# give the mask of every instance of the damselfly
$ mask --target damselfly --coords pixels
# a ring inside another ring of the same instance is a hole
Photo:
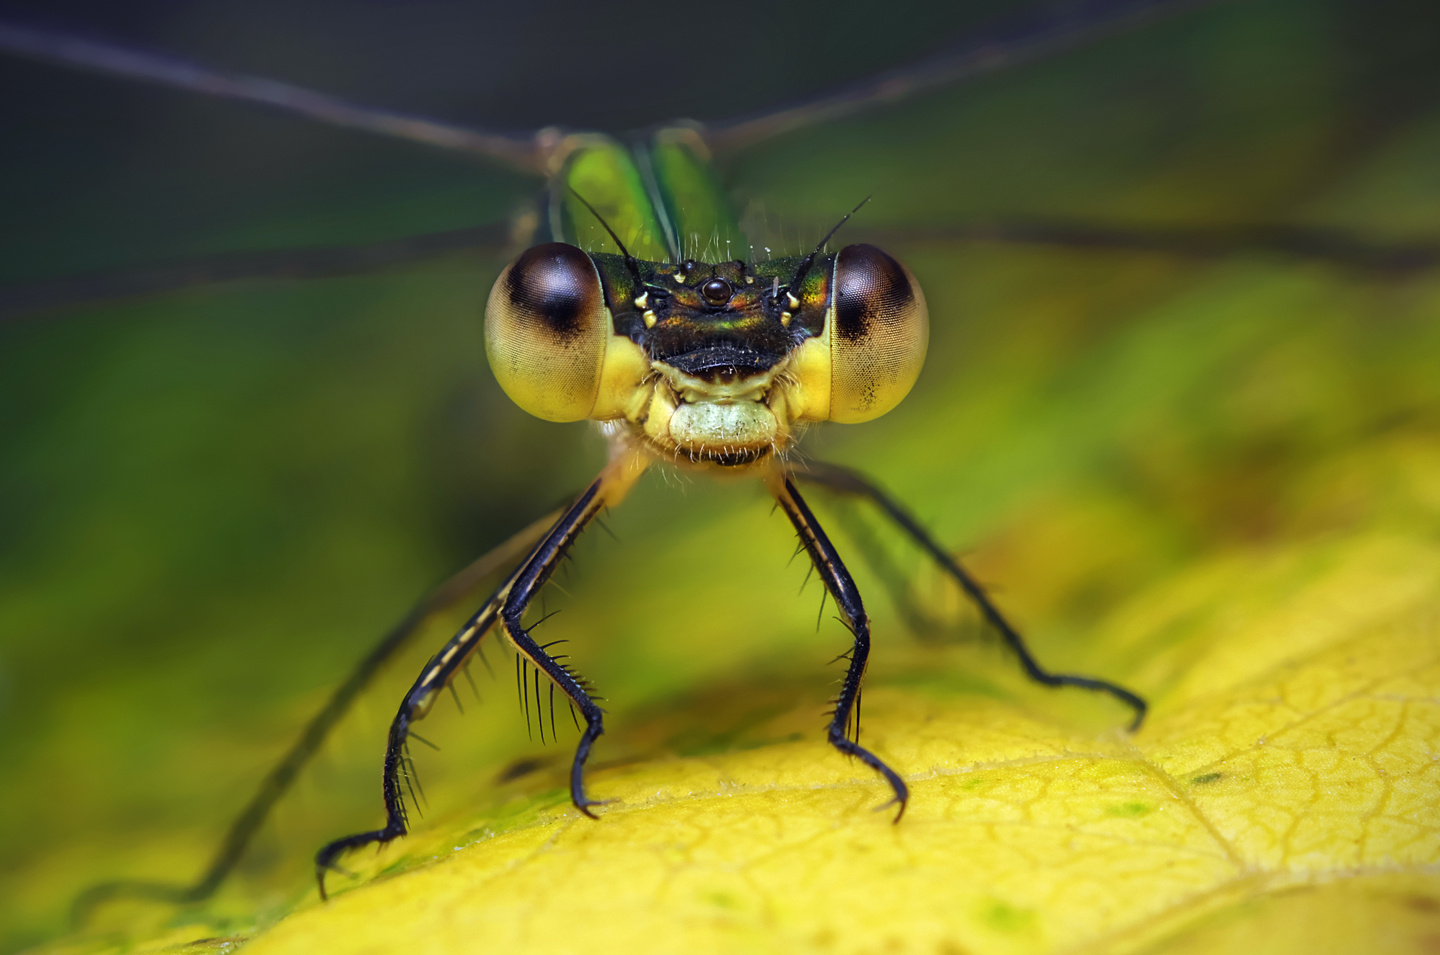
[[[854,184],[860,186],[856,192],[844,197],[845,201],[844,205],[839,205],[836,199],[831,199],[825,214],[830,221],[823,221],[818,218],[821,213],[816,212],[814,220],[807,222],[805,230],[792,227],[787,252],[797,252],[801,250],[802,236],[796,235],[795,232],[807,232],[803,238],[810,240],[807,245],[817,241],[836,216],[829,213],[838,213],[849,207],[858,196],[877,188],[875,184],[862,181],[866,178],[862,175],[857,177],[860,181]],[[644,241],[644,230],[633,230],[629,228],[623,215],[615,212],[606,206],[602,197],[590,196],[602,205],[601,211],[608,222],[612,220],[618,231],[628,240],[632,231],[637,232],[635,239],[637,243]],[[216,607],[208,607],[199,612],[194,608],[187,608],[188,615],[194,618],[196,627],[201,628],[200,620],[206,621],[225,617],[225,613]],[[594,226],[589,226],[588,233],[571,237],[575,241],[579,241],[586,244],[595,243],[594,248],[600,248],[603,243],[603,234]],[[780,286],[793,280],[796,273],[792,272],[787,276],[782,276],[778,270],[774,275],[768,277],[774,280],[768,291],[773,295],[778,295],[781,291]],[[734,257],[745,261],[749,267],[755,267],[762,261],[769,261],[763,254],[757,253],[754,258],[750,257],[748,250],[743,250]],[[374,415],[377,409],[365,406],[363,400],[356,402],[348,408],[336,408],[342,415],[346,410],[353,411],[359,408],[363,414]],[[679,255],[674,255],[667,250],[658,254],[646,254],[646,258],[652,257],[658,260],[667,261],[672,265],[679,265],[672,259],[683,258]],[[583,229],[583,217],[578,217],[570,213],[563,213],[570,216],[569,221],[573,226],[579,226]],[[324,583],[308,580],[302,583],[307,590],[322,587]],[[114,531],[123,539],[126,534],[133,533],[132,529],[123,528]],[[738,242],[732,238],[732,249],[727,251],[727,255],[713,255],[714,259],[729,258],[728,254]],[[275,662],[271,654],[266,654],[265,666],[273,666]],[[237,540],[243,544],[244,534],[238,534],[234,541],[229,542],[233,545]],[[183,513],[183,500],[175,501],[177,509]],[[660,244],[660,236],[651,236],[650,241]],[[245,343],[241,340],[234,343],[239,348],[245,347]],[[588,194],[589,190],[582,185],[581,190],[582,195]],[[885,222],[884,213],[880,212],[878,221]],[[174,414],[182,411],[170,407],[169,413]],[[539,455],[541,464],[545,463],[542,456],[547,452],[542,451]],[[705,257],[703,249],[700,254],[695,255],[697,259]],[[1071,32],[1064,35],[1073,38],[1076,34]],[[862,232],[857,235],[861,238],[866,237],[866,233]],[[708,240],[711,236],[702,234],[702,239]],[[730,279],[726,277],[727,284],[735,285]],[[487,519],[492,522],[496,522],[493,515]],[[95,326],[90,326],[86,331],[93,331]],[[567,227],[563,222],[561,226],[562,231]],[[284,414],[283,410],[278,410],[276,414]],[[156,361],[160,362],[163,358],[157,356]],[[102,532],[104,528],[100,528],[97,533]],[[317,422],[317,428],[323,427]],[[876,206],[882,205],[878,200]],[[562,194],[561,202],[565,201]],[[393,801],[390,808],[394,809]],[[288,639],[284,642],[294,642]],[[752,273],[749,277],[756,277]],[[842,732],[841,739],[845,738]],[[303,453],[304,449],[298,449]]]

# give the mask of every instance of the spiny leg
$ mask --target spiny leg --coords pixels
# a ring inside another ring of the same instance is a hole
[[[847,468],[818,462],[809,462],[791,472],[795,476],[839,492],[868,498],[925,551],[953,578],[1018,658],[1027,675],[1038,683],[1051,687],[1070,686],[1106,693],[1119,700],[1132,709],[1135,715],[1128,729],[1136,731],[1146,717],[1147,705],[1143,698],[1122,686],[1099,678],[1047,671],[1034,657],[1018,632],[1001,613],[977,581],[961,567],[957,560],[934,540],[902,506],[865,477]]]
[[[585,815],[596,818],[589,808],[602,803],[588,799],[584,790],[583,769],[596,739],[603,734],[603,710],[596,704],[592,687],[562,662],[566,655],[552,655],[548,650],[561,641],[538,645],[521,623],[525,610],[566,558],[579,534],[608,507],[618,504],[649,465],[648,458],[642,453],[627,449],[614,458],[588,490],[560,520],[516,574],[499,614],[507,635],[518,652],[549,679],[553,689],[557,687],[566,695],[573,720],[578,709],[585,722],[572,762],[570,786],[572,802]],[[539,713],[539,690],[536,686],[537,720],[544,718]],[[551,699],[552,741],[554,736],[553,696]]]
[[[382,828],[337,839],[322,847],[315,857],[317,881],[322,899],[326,897],[324,875],[346,851],[366,845],[388,842],[408,832],[408,819],[399,784],[411,725],[424,716],[438,694],[445,688],[479,648],[483,637],[499,622],[516,649],[563,691],[587,719],[572,769],[572,801],[586,815],[593,804],[583,795],[582,768],[595,739],[603,732],[602,712],[591,698],[584,683],[531,639],[521,624],[523,612],[567,554],[581,531],[605,507],[619,501],[645,468],[644,459],[628,453],[616,458],[572,505],[560,517],[511,576],[427,665],[403,700],[389,730],[381,789],[387,818]]]
[[[426,666],[421,675],[406,694],[389,728],[382,780],[382,792],[386,815],[386,824],[380,829],[355,834],[335,840],[322,847],[315,857],[317,879],[321,897],[327,898],[323,879],[326,871],[336,868],[336,860],[348,850],[372,843],[385,843],[408,832],[408,814],[402,794],[402,775],[409,779],[409,760],[407,746],[412,723],[424,717],[438,694],[446,688],[477,649],[482,639],[495,625],[505,596],[518,572],[518,568]]]
[[[848,571],[823,530],[791,481],[783,475],[774,475],[769,480],[770,490],[789,518],[822,581],[838,607],[843,621],[853,634],[852,649],[839,659],[848,659],[848,667],[833,709],[827,735],[830,743],[842,752],[859,759],[882,776],[894,791],[892,802],[898,805],[895,822],[903,815],[908,798],[908,787],[898,774],[872,753],[858,744],[858,702],[870,647],[868,618],[859,593]],[[855,739],[849,736],[852,717],[857,720]]]
[[[274,766],[232,824],[204,873],[190,885],[128,880],[103,883],[88,887],[72,903],[72,921],[81,925],[96,906],[115,898],[138,897],[177,904],[199,902],[211,896],[238,865],[255,833],[261,828],[272,810],[358,696],[366,688],[379,670],[408,644],[433,616],[446,610],[504,568],[523,557],[554,522],[557,515],[553,513],[533,523],[459,572],[426,596],[372,648],[314,716],[278,764]]]
[[[586,722],[572,762],[571,801],[585,815],[596,818],[589,807],[600,804],[585,796],[582,770],[595,741],[603,732],[603,712],[592,697],[592,688],[545,648],[536,643],[521,622],[526,609],[567,555],[578,536],[606,505],[606,475],[602,474],[535,550],[512,583],[500,610],[500,618],[506,634],[522,658],[535,668],[535,703],[543,740],[543,714],[539,712],[540,697],[539,676],[542,671],[554,687],[559,687]],[[528,693],[529,684],[521,677],[522,692]]]

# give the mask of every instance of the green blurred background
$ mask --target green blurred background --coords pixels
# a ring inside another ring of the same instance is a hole
[[[1426,0],[1271,0],[1223,4],[747,150],[723,164],[727,185],[776,251],[799,249],[864,194],[874,195],[850,236],[882,240],[918,275],[932,306],[932,357],[910,400],[872,425],[816,430],[806,452],[869,470],[954,548],[976,547],[975,562],[1051,664],[1121,679],[1160,702],[1176,671],[1146,665],[1181,622],[1122,652],[1088,645],[1087,631],[1119,602],[1190,563],[1235,549],[1338,540],[1359,522],[1433,535],[1436,509],[1395,488],[1323,479],[1344,461],[1400,437],[1433,446],[1440,423],[1440,289],[1433,267],[1379,267],[1344,241],[1434,249],[1440,230],[1440,9]],[[74,892],[117,875],[189,879],[273,760],[365,648],[422,592],[580,487],[604,459],[587,427],[539,423],[510,406],[484,369],[478,313],[503,256],[466,252],[361,277],[236,282],[13,319],[0,326],[0,930],[0,951],[57,935]],[[273,2],[2,5],[2,13],[479,127],[627,129],[674,117],[721,118],[758,110],[921,57],[1016,4],[896,2],[884,6],[733,5],[707,12],[639,5]],[[145,265],[207,253],[369,241],[506,220],[537,193],[537,182],[457,157],[190,95],[0,59],[0,285]],[[651,476],[603,534],[585,542],[546,638],[573,637],[572,659],[608,696],[612,728],[596,758],[724,743],[749,695],[781,707],[814,695],[816,740],[841,628],[814,629],[816,590],[794,598],[804,572],[758,486]],[[320,841],[379,821],[377,780],[385,723],[420,663],[446,636],[439,626],[378,683],[286,802],[213,912],[241,931],[308,891],[308,859]],[[461,720],[446,703],[423,731],[446,748],[421,760],[436,811],[493,796],[495,767],[537,752],[563,762],[570,748],[527,742],[500,653],[501,676]],[[878,623],[873,679],[942,681],[1030,701],[999,653],[908,641],[883,590],[861,574]],[[1220,241],[1215,255],[1175,254],[1164,238],[1277,226],[1333,230],[1317,257]],[[978,241],[955,233],[979,222],[1121,228],[1123,249]],[[662,744],[623,731],[689,706]],[[934,613],[947,614],[952,596],[933,588]]]

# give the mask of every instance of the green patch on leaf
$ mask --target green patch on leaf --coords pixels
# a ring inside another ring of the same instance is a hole
[[[1141,818],[1156,810],[1154,805],[1142,802],[1127,802],[1122,804],[1112,805],[1106,808],[1106,814],[1111,816],[1125,818]]]

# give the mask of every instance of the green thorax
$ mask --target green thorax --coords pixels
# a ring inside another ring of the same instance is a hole
[[[576,198],[577,193],[600,214],[633,256],[641,261],[675,263],[688,259],[704,261],[749,260],[751,251],[715,175],[702,142],[692,129],[678,127],[659,130],[647,141],[628,146],[602,135],[573,136],[569,140],[570,148],[550,187],[548,226],[553,239],[570,243],[588,252],[619,252],[605,229]]]

